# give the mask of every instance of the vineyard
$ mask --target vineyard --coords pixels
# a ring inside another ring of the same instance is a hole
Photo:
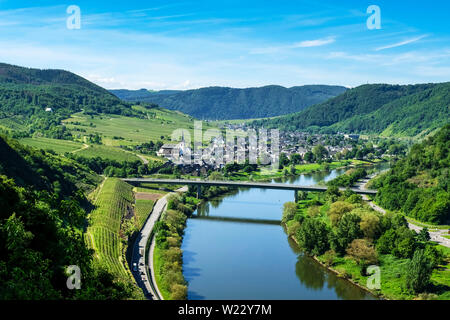
[[[101,190],[95,203],[96,209],[90,214],[90,225],[88,228],[86,238],[88,245],[95,250],[95,255],[99,262],[119,277],[125,278],[129,277],[122,261],[122,245],[120,235],[121,222],[125,214],[131,209],[134,198],[132,190],[132,186],[118,179],[110,178],[104,182],[102,190]]]
[[[40,137],[38,138],[25,138],[20,140],[21,143],[38,149],[48,150],[52,150],[59,154],[63,154],[67,152],[72,152],[81,149],[84,145],[81,143],[67,140],[63,140],[53,139]]]
[[[154,201],[150,200],[136,200],[135,213],[135,221],[137,229],[140,230],[143,226],[147,218],[151,212],[155,203]]]

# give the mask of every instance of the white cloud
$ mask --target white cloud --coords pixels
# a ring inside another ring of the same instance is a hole
[[[416,42],[426,37],[427,37],[427,35],[424,35],[417,37],[403,41],[389,45],[377,48],[374,50],[379,51],[402,46]]]
[[[308,40],[297,43],[292,46],[294,48],[300,48],[315,47],[322,46],[336,42],[334,37],[330,37],[328,38],[312,40]]]

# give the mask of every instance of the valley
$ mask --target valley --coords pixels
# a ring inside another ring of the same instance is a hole
[[[270,109],[281,101],[276,97],[266,100],[251,93],[246,101],[233,100],[237,109],[250,113],[224,115],[222,103],[228,101],[222,90],[203,96],[198,109],[178,108],[155,104],[152,97],[159,96],[183,106],[196,103],[191,98],[199,92],[126,93],[128,102],[68,71],[31,69],[0,64],[0,200],[6,204],[2,217],[0,236],[3,242],[1,262],[7,266],[1,278],[3,298],[60,299],[152,299],[145,287],[150,286],[161,293],[161,299],[343,299],[449,299],[450,259],[448,248],[433,242],[434,230],[441,230],[444,237],[448,232],[450,201],[448,188],[449,144],[448,83],[407,86],[367,85],[347,90],[341,87],[308,87],[303,89],[321,92],[319,101],[302,106],[300,113],[277,115],[253,112],[247,107],[262,99],[268,103],[263,109]],[[260,181],[308,186],[319,185],[327,188],[326,192],[298,192],[295,198],[287,191],[207,186],[185,188],[175,193],[184,185],[144,184],[134,186],[120,179],[137,177],[159,179],[195,179],[217,181]],[[233,152],[232,162],[218,163],[205,151],[222,149],[222,141],[207,134],[209,130],[224,135],[232,130],[245,144],[225,147]],[[70,264],[83,266],[86,291],[70,292],[65,286],[64,267]],[[250,135],[256,128],[260,139],[262,129],[278,129],[279,133],[253,148],[258,156],[253,164],[250,160]],[[368,289],[366,267],[373,263],[384,269],[382,289]],[[375,198],[363,200],[349,189],[368,176],[372,178],[367,187],[378,191]],[[195,122],[203,118],[199,149],[183,140],[195,136]],[[277,164],[262,164],[264,147],[271,151],[277,143],[280,150],[268,157]],[[42,292],[33,291],[43,273],[46,286]],[[372,209],[366,201],[372,201],[388,213],[382,214]],[[29,270],[30,258],[42,265],[42,270]],[[175,161],[180,156],[200,160],[192,164]],[[418,285],[414,270],[427,275]],[[28,272],[30,278],[17,280],[19,272]],[[236,161],[235,152],[244,154],[244,161]],[[181,129],[183,134],[173,141],[172,134]],[[207,107],[212,100],[220,101],[220,106]],[[176,154],[161,152],[164,146]],[[22,258],[15,256],[18,251],[26,252]],[[239,283],[243,289],[238,293],[234,292]],[[262,291],[263,282],[271,289]],[[286,108],[283,113],[299,111]],[[137,239],[148,239],[142,245]],[[164,205],[157,203],[164,197]],[[151,228],[144,227],[149,220]]]

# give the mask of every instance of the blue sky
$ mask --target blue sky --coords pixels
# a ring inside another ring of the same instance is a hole
[[[29,67],[65,69],[76,73],[106,88],[153,89],[188,89],[214,85],[238,87],[248,87],[275,84],[287,86],[310,84],[334,84],[352,87],[368,83],[382,83],[403,84],[450,81],[450,1],[444,0],[415,1],[411,0],[357,0],[234,1],[76,1],[71,2],[49,1],[0,0],[0,61]],[[78,5],[81,10],[81,30],[69,30],[66,26],[67,15],[66,10],[69,5]],[[366,11],[371,4],[381,8],[381,30],[368,30],[366,23],[369,16]]]

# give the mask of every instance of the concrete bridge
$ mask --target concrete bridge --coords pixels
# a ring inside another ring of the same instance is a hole
[[[294,191],[295,199],[296,203],[298,200],[298,191],[315,192],[326,192],[328,188],[324,186],[303,186],[290,184],[257,182],[225,181],[196,180],[176,179],[162,179],[140,178],[124,178],[123,181],[133,185],[139,185],[144,183],[149,184],[184,185],[190,185],[197,186],[197,196],[201,197],[201,186],[216,186],[242,188],[257,188],[264,189],[287,190]],[[350,190],[358,194],[365,195],[377,195],[377,190],[371,190],[355,188],[350,188]],[[345,191],[345,188],[340,188],[341,191]]]

